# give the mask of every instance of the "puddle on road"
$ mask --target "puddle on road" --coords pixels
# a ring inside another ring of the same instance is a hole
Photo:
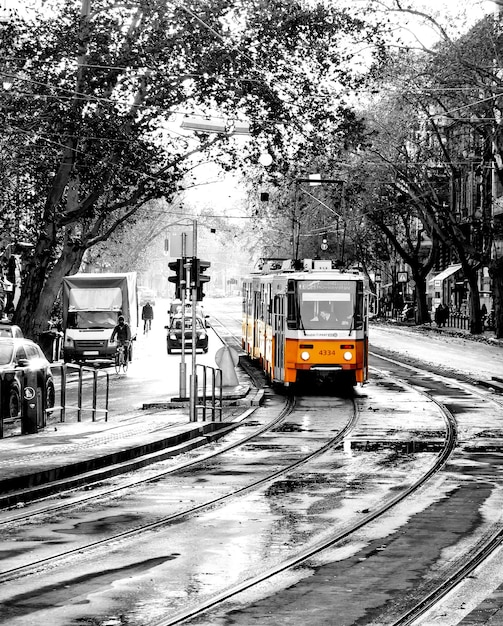
[[[272,432],[314,432],[314,429],[306,428],[299,424],[291,422],[287,422],[275,428]]]
[[[345,442],[345,449],[368,452],[383,451],[383,450],[404,453],[412,453],[425,452],[436,453],[442,450],[444,446],[444,440],[438,441],[411,440],[401,441],[379,440],[354,440]]]
[[[99,534],[116,531],[117,525],[130,523],[138,520],[142,520],[142,516],[138,514],[122,514],[80,523],[69,529],[61,529],[59,532],[63,534],[80,534],[84,535]]]

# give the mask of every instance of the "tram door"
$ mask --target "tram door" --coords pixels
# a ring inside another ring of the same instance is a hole
[[[259,337],[260,335],[258,325],[259,325],[260,311],[260,303],[258,291],[253,290],[253,300],[252,304],[253,310],[253,318],[252,341],[252,359],[259,359],[260,355],[259,344]]]
[[[285,371],[285,337],[286,321],[285,304],[286,300],[284,295],[276,295],[273,300],[273,352],[274,358],[273,379],[276,381],[284,381]]]

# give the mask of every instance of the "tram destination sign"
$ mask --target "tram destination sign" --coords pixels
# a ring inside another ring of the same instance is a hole
[[[330,280],[318,281],[320,280],[313,281],[306,280],[302,281],[299,281],[298,286],[299,291],[304,292],[320,292],[331,293],[352,292],[356,284],[352,281],[338,281]]]

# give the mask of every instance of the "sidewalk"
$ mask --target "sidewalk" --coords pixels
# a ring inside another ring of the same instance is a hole
[[[232,430],[260,404],[264,391],[251,391],[249,385],[240,384],[235,388],[225,388],[223,396],[224,407],[222,421],[211,421],[211,412],[207,411],[207,421],[190,422],[188,408],[182,403],[171,403],[167,405],[145,405],[145,410],[138,410],[106,421],[59,422],[54,415],[44,429],[35,434],[9,437],[0,440],[0,508],[16,505],[58,491],[61,482],[65,480],[65,487],[81,485],[103,479],[168,458],[210,442]],[[18,492],[29,488],[29,494]]]
[[[432,364],[439,371],[453,371],[477,381],[482,384],[503,390],[503,340],[495,338],[494,332],[487,332],[482,335],[472,335],[467,331],[449,327],[438,328],[434,323],[417,326],[401,322],[385,321],[372,321],[370,328],[370,348],[381,349],[397,353],[410,359]]]

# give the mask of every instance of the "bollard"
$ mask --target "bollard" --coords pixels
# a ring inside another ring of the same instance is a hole
[[[24,380],[22,405],[21,412],[22,434],[34,434],[38,432],[39,425],[43,426],[43,422],[41,414],[42,410],[42,395],[41,390],[37,385],[37,374],[34,372],[27,371]]]

